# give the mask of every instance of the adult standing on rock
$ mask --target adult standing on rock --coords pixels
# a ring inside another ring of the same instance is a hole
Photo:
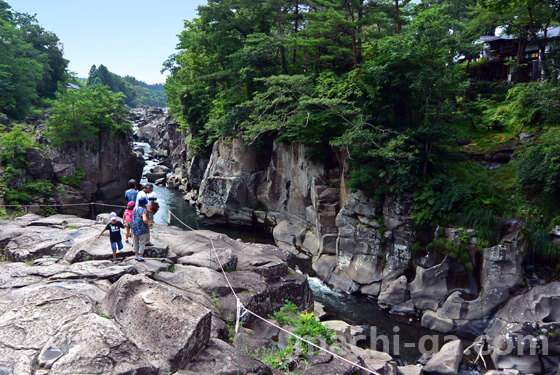
[[[134,211],[132,226],[133,238],[133,249],[135,253],[135,258],[137,261],[144,262],[143,254],[145,249],[146,239],[148,233],[149,225],[151,224],[148,218],[146,206],[147,206],[148,201],[146,197],[141,197],[138,199],[138,203]]]
[[[150,241],[150,227],[153,222],[153,213],[151,209],[151,202],[154,201],[149,199],[152,198],[158,199],[153,191],[153,186],[151,183],[147,183],[142,191],[138,192],[136,203],[136,206],[138,206],[138,203],[141,198],[146,198],[147,202],[147,208],[146,206],[148,218],[150,221],[148,228],[146,239],[146,246],[154,246]]]
[[[131,201],[135,203],[136,206],[137,202],[137,197],[138,193],[137,186],[137,181],[131,178],[128,182],[129,191],[128,189],[125,193],[125,197],[127,201],[127,203]]]

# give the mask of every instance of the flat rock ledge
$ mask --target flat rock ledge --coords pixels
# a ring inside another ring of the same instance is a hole
[[[227,265],[227,276],[243,304],[259,315],[267,318],[288,300],[302,309],[313,309],[313,299],[306,277],[290,269],[291,255],[275,246],[244,243],[210,231],[191,232],[172,227],[154,226],[151,237],[155,245],[145,252],[147,262],[135,262],[130,244],[118,253],[118,263],[113,264],[108,235],[96,240],[107,220],[107,215],[101,215],[94,221],[67,215],[55,215],[46,218],[34,215],[26,215],[0,225],[0,312],[0,375],[151,374],[237,374],[238,366],[243,373],[279,374],[278,370],[243,352],[228,329],[236,310],[235,298],[217,262],[212,260],[210,236],[222,262]],[[305,374],[355,373],[356,368],[329,356],[315,358]],[[361,357],[348,350],[348,358],[364,365],[372,366],[381,374],[394,374],[397,366],[360,351]],[[258,336],[264,329],[250,331],[257,322],[247,314],[243,319],[244,329],[253,333],[245,335],[245,345],[266,346],[270,344],[270,333]]]

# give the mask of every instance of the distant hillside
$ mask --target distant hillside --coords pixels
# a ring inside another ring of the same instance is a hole
[[[151,85],[138,80],[134,77],[128,75],[123,77],[111,72],[103,65],[97,66],[93,65],[90,70],[88,77],[85,81],[86,85],[91,87],[99,84],[107,86],[112,92],[120,92],[124,94],[126,104],[132,107],[136,107],[140,105],[148,105],[154,107],[165,107],[166,95],[163,84],[157,84]]]

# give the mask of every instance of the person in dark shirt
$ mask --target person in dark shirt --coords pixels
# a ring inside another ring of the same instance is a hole
[[[111,212],[110,217],[110,221],[107,225],[97,237],[97,240],[107,230],[109,230],[110,237],[110,241],[113,254],[113,263],[117,263],[116,253],[117,249],[122,250],[123,246],[121,234],[120,229],[124,227],[123,223],[117,220],[117,215],[115,212]]]

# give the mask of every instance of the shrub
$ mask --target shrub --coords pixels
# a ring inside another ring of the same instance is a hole
[[[537,145],[529,147],[521,156],[518,163],[519,167],[518,176],[519,183],[528,187],[534,186],[537,191],[541,191],[546,194],[554,194],[560,191],[560,155],[560,129],[551,129],[540,137],[540,141]]]
[[[4,133],[0,137],[0,162],[4,165],[11,164],[16,168],[25,168],[27,165],[25,158],[26,149],[33,145],[32,137],[24,131],[22,125],[15,125],[11,132]]]
[[[77,167],[73,175],[65,176],[59,178],[60,182],[64,183],[64,184],[76,187],[80,187],[81,184],[85,176],[85,172],[81,167]]]

